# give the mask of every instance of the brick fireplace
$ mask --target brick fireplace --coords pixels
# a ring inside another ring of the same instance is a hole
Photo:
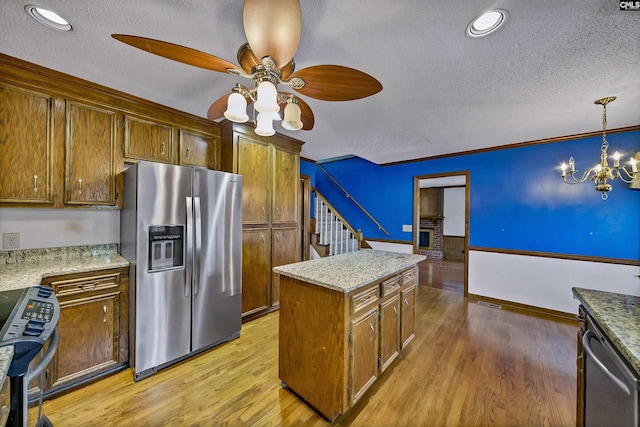
[[[419,241],[418,253],[424,255],[428,258],[441,259],[444,257],[443,244],[443,223],[442,219],[420,218],[420,225],[421,237]],[[431,233],[430,238],[426,236]],[[431,247],[429,247],[429,243],[431,243]]]

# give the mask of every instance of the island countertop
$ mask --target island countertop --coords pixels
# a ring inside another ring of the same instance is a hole
[[[129,262],[118,254],[116,245],[99,245],[97,246],[84,246],[60,248],[33,249],[0,253],[0,291],[4,291],[40,285],[43,278],[60,275],[124,267],[129,267]]]
[[[346,293],[412,266],[425,259],[424,255],[400,253],[367,249],[354,252],[274,267],[273,271],[282,275],[301,280],[338,291]]]
[[[578,299],[604,332],[609,337],[620,353],[636,372],[640,373],[640,312],[639,307],[640,297],[609,292],[580,288],[573,288],[574,295]]]

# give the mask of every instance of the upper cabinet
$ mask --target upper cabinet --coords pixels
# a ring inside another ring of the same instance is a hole
[[[53,119],[53,97],[47,94],[24,89],[0,82],[0,174],[2,181],[0,188],[0,203],[49,204],[53,203],[52,182],[54,136]]]
[[[116,145],[117,141],[116,130],[116,113],[105,109],[68,101],[66,111],[66,147],[65,204],[71,205],[75,204],[112,206],[116,204]]]
[[[232,155],[221,152],[220,129],[217,123],[163,106],[102,86],[8,56],[0,53],[0,174],[2,181],[0,188],[0,207],[41,207],[56,208],[79,207],[119,208],[121,204],[122,178],[125,162],[136,162],[140,160],[204,167],[212,169],[231,170],[230,165],[221,161]]]
[[[271,211],[269,202],[270,194],[270,164],[269,160],[270,156],[270,147],[268,143],[244,134],[239,133],[236,138],[236,149],[237,153],[236,160],[237,167],[235,172],[243,176],[243,224],[256,223],[268,223],[270,219],[269,215]]]
[[[173,155],[173,130],[171,126],[160,124],[130,116],[126,116],[124,121],[125,133],[124,154],[125,160],[146,160],[167,163],[172,163]]]
[[[297,210],[298,206],[297,199],[299,176],[299,154],[274,145],[273,150],[273,188],[272,221],[275,223],[297,223]]]
[[[420,188],[420,218],[443,219],[444,192],[444,188]]]
[[[184,165],[204,167],[210,169],[218,169],[218,151],[220,147],[220,137],[217,135],[207,134],[179,129],[180,151],[180,164]]]

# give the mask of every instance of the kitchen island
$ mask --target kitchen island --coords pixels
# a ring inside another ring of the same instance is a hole
[[[276,267],[272,270],[280,275],[279,374],[284,386],[292,391],[331,422],[351,408],[408,344],[414,336],[415,299],[418,274],[416,264],[425,258],[424,256],[366,249],[351,253]]]
[[[640,406],[637,396],[640,379],[640,317],[639,313],[640,297],[603,291],[580,288],[573,288],[573,294],[580,302],[578,318],[579,323],[577,369],[577,425],[637,425]],[[617,385],[601,368],[609,369],[621,382]],[[602,365],[594,361],[597,357]]]

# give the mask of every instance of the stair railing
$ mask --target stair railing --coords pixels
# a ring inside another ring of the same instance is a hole
[[[319,238],[319,244],[329,246],[329,255],[336,255],[344,253],[357,251],[361,248],[363,236],[361,230],[356,230],[349,224],[344,219],[326,199],[316,189],[312,189],[315,194],[315,206],[314,210],[315,218],[315,231]]]
[[[344,193],[344,195],[356,205],[369,219],[375,223],[379,230],[383,231],[388,237],[391,234],[358,202],[329,174],[327,170],[318,163],[314,164]]]

